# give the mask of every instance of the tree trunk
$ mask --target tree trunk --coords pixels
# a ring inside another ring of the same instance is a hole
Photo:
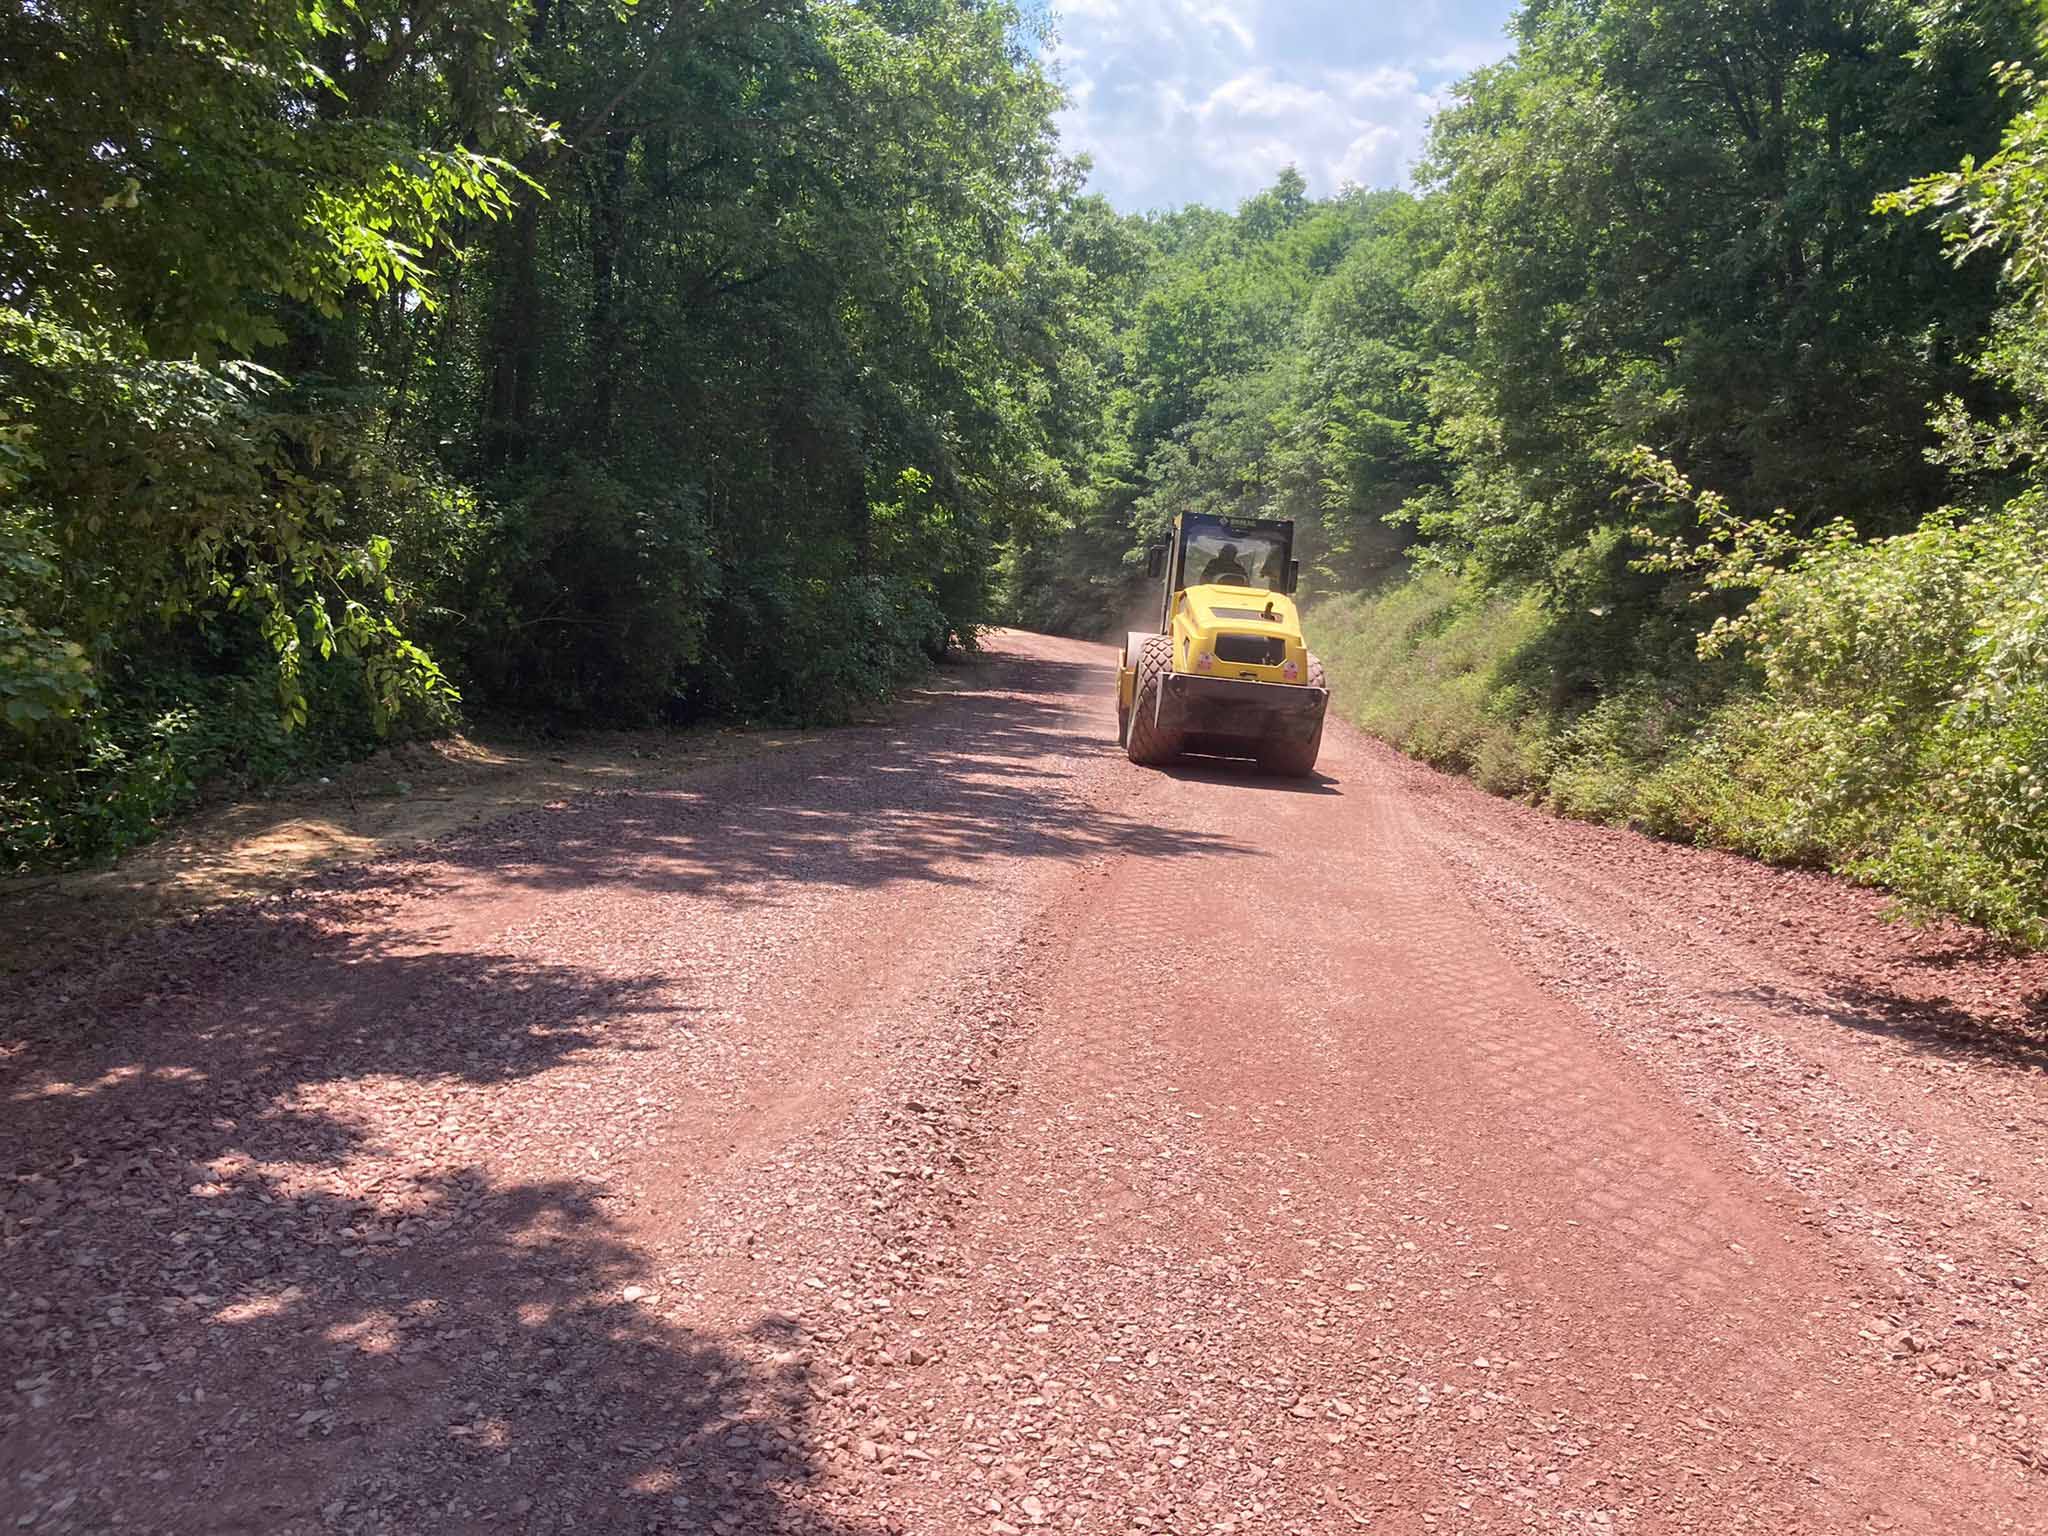
[[[617,262],[625,244],[625,197],[629,142],[627,134],[615,132],[606,134],[604,158],[599,177],[597,207],[593,210],[591,251],[592,307],[589,331],[591,337],[593,384],[590,438],[593,453],[603,459],[612,446],[624,332],[617,289]]]
[[[492,327],[490,373],[484,425],[484,459],[492,470],[525,460],[531,421],[534,381],[538,360],[538,294],[537,267],[539,210],[534,200],[520,204],[501,243],[502,269]]]

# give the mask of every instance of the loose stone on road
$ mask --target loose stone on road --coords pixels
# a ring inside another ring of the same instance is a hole
[[[577,797],[0,983],[0,1523],[45,1532],[1445,1532],[2016,1531],[2041,1529],[2048,1418],[2037,1291],[2047,1285],[2047,963],[1883,921],[1879,898],[1832,881],[1556,820],[1485,796],[1333,727],[1315,780],[1275,781],[1226,763],[1139,771],[1114,748],[1111,648],[1005,632],[963,686],[909,715],[661,786]]]

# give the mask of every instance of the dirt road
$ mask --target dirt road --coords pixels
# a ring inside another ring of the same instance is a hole
[[[1008,634],[970,686],[904,721],[717,768],[674,789],[577,798],[5,984],[0,1014],[0,1528],[48,1532],[1300,1532],[2025,1531],[2047,1526],[2048,1406],[2037,1295],[2048,1286],[2048,966],[1880,922],[1877,899],[1830,882],[1561,822],[1483,797],[1338,729],[1308,786],[1221,769],[1134,770],[1111,744],[1110,651]]]

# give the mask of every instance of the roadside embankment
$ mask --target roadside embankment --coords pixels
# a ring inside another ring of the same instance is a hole
[[[1828,545],[1778,574],[1737,621],[1736,644],[1701,662],[1683,624],[1666,625],[1674,644],[1643,645],[1638,625],[1625,645],[1602,655],[1599,612],[1572,613],[1532,592],[1491,589],[1444,571],[1420,571],[1375,593],[1324,602],[1308,620],[1344,718],[1432,765],[1468,774],[1485,788],[1567,815],[1785,863],[1829,868],[1897,895],[1910,912],[1951,914],[2025,945],[2048,940],[2048,597],[2036,580],[2048,535],[2034,515],[2017,512],[1870,543]]]

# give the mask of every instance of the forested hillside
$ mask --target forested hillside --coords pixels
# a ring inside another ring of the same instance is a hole
[[[2048,904],[2048,589],[2041,467],[2048,130],[2034,76],[2040,14],[2021,0],[1530,1],[1507,61],[1469,77],[1437,119],[1412,191],[1352,190],[1318,201],[1292,171],[1233,211],[1113,212],[1061,151],[1039,34],[989,0],[684,3],[485,0],[115,6],[66,0],[1,11],[0,231],[0,863],[45,868],[103,855],[143,837],[206,780],[271,781],[479,711],[554,723],[841,718],[993,620],[1099,635],[1143,603],[1137,553],[1179,508],[1294,517],[1305,531],[1312,638],[1329,657],[1342,711],[1412,751],[1568,812],[1851,871],[2018,936],[2041,938]]]
[[[2048,682],[2048,523],[2039,486],[2048,130],[2036,105],[2037,9],[2027,4],[1762,3],[1692,6],[1535,0],[1517,15],[1513,57],[1468,79],[1436,121],[1415,194],[1353,193],[1314,203],[1291,175],[1229,217],[1201,209],[1139,222],[1148,277],[1115,321],[1118,346],[1111,433],[1071,530],[1019,541],[1009,576],[1025,622],[1108,631],[1135,600],[1134,551],[1180,507],[1294,517],[1310,533],[1311,639],[1327,656],[1340,711],[1417,754],[1566,811],[1778,858],[1835,865],[2012,934],[2041,938],[2048,905]]]
[[[1049,124],[1057,98],[1014,11],[982,0],[887,0],[871,4],[378,0],[120,5],[64,0],[1,9],[0,312],[6,367],[0,390],[0,863],[49,865],[120,848],[209,778],[274,779],[465,709],[624,723],[719,714],[830,721],[988,619],[996,539],[1064,506],[1065,462],[1082,458],[1096,428],[1094,320],[1129,260],[1113,217],[1080,195]]]

